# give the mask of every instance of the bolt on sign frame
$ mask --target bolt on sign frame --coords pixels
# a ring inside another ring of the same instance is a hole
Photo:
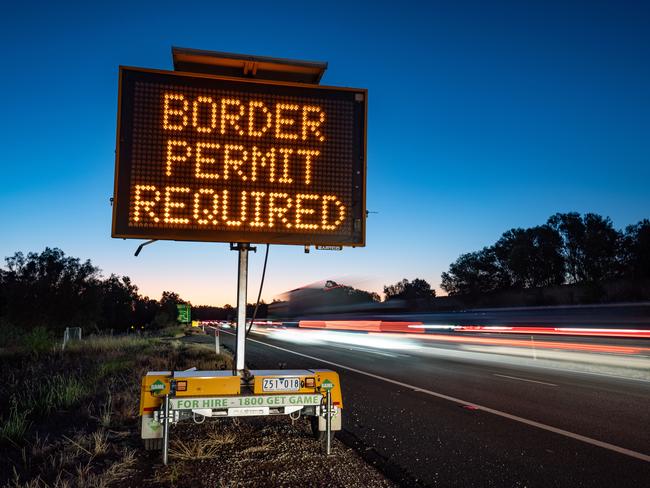
[[[120,67],[117,145],[112,237],[224,242],[343,246],[365,246],[366,131],[367,93],[365,89],[331,87],[299,83]]]

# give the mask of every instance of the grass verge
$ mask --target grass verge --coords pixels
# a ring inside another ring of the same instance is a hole
[[[138,416],[140,378],[149,370],[184,369],[193,366],[220,369],[230,368],[230,358],[170,339],[117,336],[92,337],[71,343],[62,351],[45,345],[44,333],[38,332],[23,351],[15,347],[0,354],[0,365],[4,378],[0,386],[0,487],[27,487],[120,486],[121,482],[137,463],[140,444]],[[40,344],[37,356],[31,348],[34,342]]]

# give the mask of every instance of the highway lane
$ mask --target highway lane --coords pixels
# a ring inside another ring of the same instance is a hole
[[[650,478],[650,460],[649,414],[650,383],[613,377],[533,367],[522,363],[501,361],[498,356],[451,350],[448,342],[431,351],[366,347],[358,344],[296,344],[257,334],[248,342],[247,361],[250,368],[277,368],[280,362],[286,368],[331,367],[341,374],[345,405],[344,438],[374,459],[382,458],[382,464],[406,485],[479,486],[641,486]],[[295,353],[336,363],[331,365]],[[231,343],[229,336],[222,333],[222,341]],[[530,422],[543,423],[543,428],[532,426]],[[604,442],[610,446],[600,447],[593,443]]]

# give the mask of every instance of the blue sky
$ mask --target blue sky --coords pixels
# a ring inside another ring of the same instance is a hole
[[[367,248],[305,254],[300,247],[272,246],[264,295],[267,300],[288,288],[327,278],[342,278],[373,291],[402,278],[424,278],[437,287],[441,274],[458,255],[493,243],[507,228],[540,224],[557,211],[595,212],[611,217],[619,228],[650,216],[650,8],[647,2],[446,2],[442,3],[406,2],[244,2],[35,2],[23,1],[4,6],[0,26],[2,114],[0,118],[2,183],[0,191],[0,256],[57,246],[72,256],[89,258],[105,271],[131,276],[144,293],[157,298],[163,290],[175,290],[196,304],[235,302],[236,255],[225,244],[158,242],[133,258],[138,242],[110,239],[114,160],[118,64],[172,70],[170,46],[177,46],[329,62],[322,84],[361,87],[369,89],[368,156],[368,210],[379,212],[368,217]],[[250,295],[255,293],[263,256],[252,255]]]

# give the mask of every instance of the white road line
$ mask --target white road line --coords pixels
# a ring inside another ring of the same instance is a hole
[[[534,380],[517,377],[499,374],[493,373],[494,376],[505,378],[522,381],[541,384],[550,386],[557,387],[558,385],[550,383]]]
[[[535,367],[552,371],[558,371],[596,376],[630,381],[646,383],[650,384],[650,380],[625,376],[594,372],[587,371],[573,370],[561,368],[556,368],[544,366],[535,365]]]
[[[301,353],[253,339],[248,338],[247,340],[303,357],[314,360],[360,374],[420,392],[458,404],[470,406],[483,411],[505,418],[541,429],[609,450],[621,454],[647,462],[650,462],[650,456],[645,454],[628,449],[605,442],[538,422],[504,412],[440,393],[435,392],[395,380],[347,366],[320,358]]]
[[[409,357],[408,355],[393,353],[373,350],[373,349],[356,346],[346,345],[345,348],[352,351],[359,351],[371,354],[380,355],[380,356],[396,358],[397,357]]]

